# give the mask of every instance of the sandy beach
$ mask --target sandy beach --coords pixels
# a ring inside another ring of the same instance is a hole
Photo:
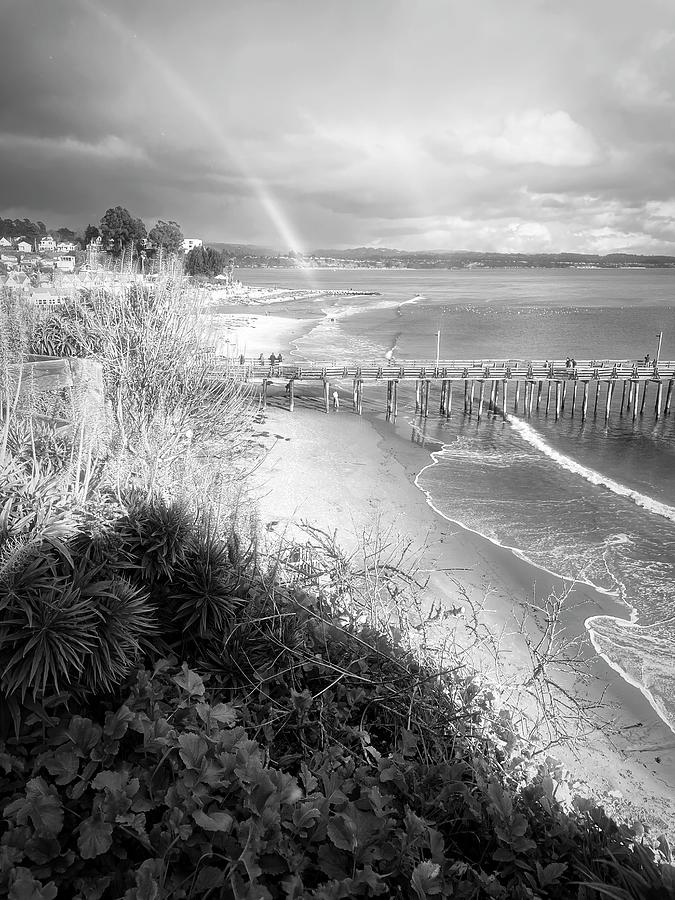
[[[266,360],[271,353],[288,355],[292,341],[308,330],[314,320],[293,318],[277,315],[252,313],[246,310],[231,313],[227,312],[212,316],[210,326],[217,355],[234,359],[242,355],[248,358],[256,358],[262,353]]]
[[[430,577],[425,602],[438,602],[449,615],[441,628],[462,630],[462,615],[453,617],[453,612],[469,605],[481,610],[482,624],[500,638],[505,672],[522,681],[531,667],[526,647],[514,622],[528,600],[542,601],[552,590],[563,591],[563,581],[516,557],[513,553],[444,519],[428,505],[425,495],[414,483],[415,476],[430,460],[427,452],[398,429],[375,417],[358,417],[343,398],[342,408],[326,416],[317,391],[296,394],[295,412],[290,413],[282,391],[273,393],[259,429],[265,453],[255,474],[255,498],[263,525],[272,538],[307,538],[299,527],[304,520],[334,535],[346,550],[357,548],[364,534],[382,533],[411,543],[411,557],[422,574]],[[578,781],[580,794],[601,796],[607,810],[628,821],[638,820],[675,837],[675,738],[638,690],[620,679],[602,659],[594,657],[587,641],[593,677],[590,683],[566,679],[565,684],[588,706],[601,701],[603,722],[576,748],[557,747],[552,753]],[[582,585],[575,587],[564,607],[563,619],[568,635],[585,635],[584,620],[590,615],[615,611],[612,599]]]

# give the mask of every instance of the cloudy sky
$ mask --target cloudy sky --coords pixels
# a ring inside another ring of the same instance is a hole
[[[212,240],[264,243],[286,250],[369,245],[413,249],[675,253],[675,0],[363,0],[0,0],[0,215],[41,219],[50,227],[97,222],[108,207],[122,204],[151,227],[158,218],[178,220],[186,235]]]

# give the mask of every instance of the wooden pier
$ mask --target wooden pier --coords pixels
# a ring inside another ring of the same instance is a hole
[[[398,385],[407,381],[415,385],[415,411],[423,417],[429,417],[431,387],[438,391],[438,414],[449,419],[453,411],[480,419],[486,413],[507,419],[510,411],[528,416],[544,408],[546,414],[554,414],[557,421],[566,408],[572,417],[578,414],[583,422],[589,414],[589,402],[593,418],[600,413],[607,422],[610,416],[613,399],[621,389],[620,414],[632,415],[633,420],[644,414],[648,396],[657,420],[670,411],[675,375],[675,362],[671,361],[583,360],[572,365],[563,360],[490,360],[414,361],[382,366],[376,365],[301,363],[285,363],[271,366],[255,360],[240,362],[216,360],[213,371],[214,378],[226,375],[248,382],[260,384],[262,403],[266,404],[269,387],[276,385],[284,386],[293,410],[295,382],[322,382],[325,410],[329,413],[332,393],[338,383],[351,382],[353,411],[362,414],[365,387],[386,386],[386,410],[388,418],[398,415]]]

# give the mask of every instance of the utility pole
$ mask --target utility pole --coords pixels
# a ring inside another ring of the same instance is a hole
[[[440,329],[437,333],[437,342],[436,365],[436,369],[438,369],[440,357],[440,346],[441,332]]]
[[[657,350],[655,363],[658,365],[660,357],[662,343],[663,335],[663,331],[660,331],[657,336],[658,338],[658,346]]]

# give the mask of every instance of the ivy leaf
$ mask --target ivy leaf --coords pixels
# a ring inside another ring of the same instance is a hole
[[[237,719],[237,711],[231,704],[223,703],[218,703],[210,708],[210,717],[219,723],[230,727],[235,726]]]
[[[10,888],[8,896],[9,900],[54,900],[57,896],[58,891],[53,881],[44,886],[33,877],[29,869],[22,867],[17,867],[14,872],[13,877],[10,874]]]
[[[114,714],[107,713],[104,728],[104,734],[114,740],[119,740],[124,736],[130,724],[134,719],[134,713],[126,705],[122,705]]]
[[[67,785],[77,776],[79,769],[79,759],[72,750],[68,750],[62,749],[44,760],[43,764],[51,776],[55,776],[55,781],[57,785]]]
[[[442,886],[439,880],[440,870],[440,865],[427,860],[419,863],[413,871],[411,879],[411,884],[419,900],[427,900],[428,896],[433,895],[440,894],[442,890]]]
[[[61,847],[59,842],[56,838],[37,835],[33,835],[26,843],[24,850],[29,859],[38,865],[43,865],[60,855],[61,851]]]
[[[179,754],[187,768],[199,769],[202,761],[208,749],[208,743],[196,734],[190,733],[184,733],[178,736],[178,742],[180,746]]]
[[[36,832],[40,835],[48,837],[54,837],[59,834],[63,826],[63,808],[57,792],[54,786],[48,784],[41,776],[28,781],[26,787],[26,796],[17,800],[5,807],[3,813],[6,818],[14,817],[17,824],[24,825],[30,820]]]
[[[194,887],[194,893],[199,893],[222,887],[224,883],[225,877],[224,871],[213,866],[206,866],[199,871]]]
[[[506,821],[510,820],[513,812],[513,808],[511,798],[496,781],[492,781],[489,785],[488,790],[488,795],[492,803],[492,809],[499,814],[502,819]]]
[[[135,874],[136,887],[125,892],[125,900],[156,900],[159,896],[159,874],[162,868],[162,862],[158,859],[146,859],[139,867]]]
[[[208,814],[201,810],[195,810],[192,814],[194,820],[197,825],[207,831],[214,832],[221,832],[226,833],[230,831],[233,823],[233,818],[225,812],[215,811]]]
[[[108,851],[112,844],[112,834],[113,828],[112,824],[105,822],[98,816],[93,816],[84,820],[78,827],[80,834],[78,841],[78,848],[83,859],[91,859]]]
[[[108,790],[112,792],[122,790],[126,781],[127,777],[125,773],[108,770],[101,770],[91,782],[93,788],[97,790]]]
[[[321,812],[316,808],[312,806],[297,806],[293,813],[293,825],[300,831],[311,828],[316,820],[321,818]]]
[[[87,900],[100,900],[112,880],[112,876],[103,876],[101,877],[83,877],[75,880],[75,887],[79,894]]]
[[[183,690],[187,692],[190,697],[200,697],[204,695],[205,691],[205,686],[203,680],[199,675],[188,668],[187,663],[183,663],[181,673],[173,678],[174,683],[178,685]]]
[[[347,870],[352,870],[352,864],[347,862],[347,858],[343,852],[336,850],[331,844],[324,843],[320,845],[317,856],[318,865],[321,870],[328,878],[340,880],[347,878]]]
[[[537,875],[540,886],[544,887],[551,885],[558,884],[560,876],[564,873],[567,868],[567,863],[551,863],[542,868],[538,861],[536,864],[537,871]]]
[[[68,738],[72,743],[78,756],[88,756],[90,752],[96,745],[100,739],[102,732],[100,726],[96,725],[89,719],[78,716],[74,716],[71,721],[66,733]]]
[[[329,819],[327,830],[328,836],[334,845],[339,849],[351,852],[356,848],[356,830],[354,822],[346,815],[340,814]]]

